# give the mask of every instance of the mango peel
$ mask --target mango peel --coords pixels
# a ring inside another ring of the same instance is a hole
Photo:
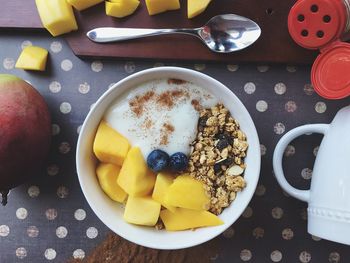
[[[40,170],[44,164],[49,151],[51,139],[51,121],[48,107],[44,99],[35,88],[25,81],[13,75],[4,74],[0,74],[0,166],[0,192],[3,198],[3,204],[6,204],[6,197],[8,190],[15,187],[36,176],[40,175]]]

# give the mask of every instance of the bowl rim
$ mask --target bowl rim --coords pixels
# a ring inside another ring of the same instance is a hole
[[[132,238],[126,234],[112,228],[103,217],[103,215],[96,211],[96,206],[97,206],[87,193],[87,191],[84,186],[84,180],[81,172],[80,163],[84,155],[81,152],[81,148],[83,143],[86,127],[90,121],[94,113],[94,110],[112,93],[120,86],[135,79],[139,79],[144,75],[154,74],[154,72],[177,73],[191,75],[194,77],[205,79],[215,84],[217,88],[221,89],[226,92],[229,92],[237,107],[244,112],[251,127],[251,131],[252,137],[249,138],[249,145],[253,144],[256,146],[260,146],[258,134],[254,123],[248,111],[244,105],[234,92],[225,85],[212,77],[200,72],[191,69],[180,67],[165,66],[163,67],[149,68],[132,74],[120,80],[114,84],[100,96],[88,113],[81,128],[78,139],[76,149],[76,166],[79,183],[81,189],[87,202],[94,213],[98,217],[102,223],[115,233],[125,239],[136,244],[155,249],[181,249],[195,246],[206,242],[214,238],[223,232],[235,222],[236,222],[250,202],[254,194],[260,176],[261,162],[261,156],[259,150],[259,156],[255,158],[256,170],[256,175],[255,180],[249,182],[252,188],[244,200],[243,209],[237,216],[231,218],[230,222],[225,222],[218,231],[212,231],[205,236],[207,237],[196,240],[192,240],[189,242],[185,242],[170,246],[166,244],[160,244],[156,246],[149,242],[143,240]],[[130,88],[130,87],[124,89],[118,96],[120,96]],[[139,81],[140,84],[143,81]]]

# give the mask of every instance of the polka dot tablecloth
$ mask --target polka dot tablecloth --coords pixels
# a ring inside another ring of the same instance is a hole
[[[135,72],[148,68],[166,65],[172,65],[195,69],[211,76],[228,86],[242,101],[250,112],[258,130],[261,146],[262,170],[258,186],[251,202],[237,222],[216,239],[219,248],[217,253],[207,258],[203,258],[203,262],[329,262],[349,262],[350,250],[347,246],[323,240],[307,233],[307,223],[306,204],[290,197],[282,191],[273,176],[271,159],[276,143],[285,132],[297,126],[308,123],[326,123],[331,121],[338,110],[349,103],[348,99],[336,101],[328,101],[315,94],[309,78],[310,68],[306,66],[276,65],[245,65],[208,63],[192,64],[134,61],[104,61],[82,60],[74,56],[63,39],[39,35],[12,35],[8,33],[0,35],[0,73],[16,74],[34,85],[47,101],[52,115],[52,146],[46,169],[37,179],[10,191],[8,206],[0,208],[0,262],[64,262],[70,259],[86,259],[95,246],[101,243],[110,231],[102,224],[89,207],[79,186],[75,166],[75,146],[82,123],[90,108],[100,95],[114,83]],[[291,143],[285,151],[285,168],[286,174],[292,184],[303,189],[308,189],[311,180],[313,163],[321,140],[321,135],[302,136]],[[47,71],[43,73],[27,72],[14,68],[15,62],[22,48],[31,44],[41,46],[49,50],[50,56]],[[191,262],[190,258],[184,261]]]

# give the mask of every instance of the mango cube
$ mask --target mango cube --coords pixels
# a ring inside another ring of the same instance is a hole
[[[161,205],[150,197],[135,197],[129,196],[125,207],[124,216],[124,220],[129,223],[140,225],[150,226],[154,226],[157,222],[159,217]]]
[[[171,211],[174,212],[176,208],[174,206],[168,205],[165,201],[165,197],[170,186],[173,182],[174,179],[172,175],[164,173],[159,173],[157,176],[152,196],[153,199],[158,202],[166,208]]]
[[[118,183],[125,192],[131,196],[144,196],[152,192],[155,183],[156,177],[148,168],[145,161],[143,156],[139,147],[132,147],[128,153],[125,159],[117,180]]]
[[[189,174],[184,174],[177,177],[169,188],[165,197],[165,201],[166,205],[196,210],[209,210],[209,198],[204,188],[204,184],[201,182],[193,178]]]
[[[64,0],[35,0],[36,2],[37,9],[43,25],[53,36],[56,36],[73,31],[78,29],[78,28],[73,11],[72,7]]]
[[[130,147],[128,140],[115,130],[108,125],[105,121],[101,121],[96,133],[94,142],[93,146],[93,150],[96,156],[101,162],[110,163],[120,166],[122,165]]]
[[[105,6],[106,15],[115,17],[120,18],[130,15],[135,12],[140,3],[139,0],[115,0],[111,1],[106,1]]]
[[[166,230],[170,231],[174,231],[190,229],[207,226],[215,226],[223,224],[223,222],[220,218],[213,214],[207,211],[199,211],[181,208],[177,208],[175,212],[170,211],[165,209],[160,212],[160,217],[165,226]]]
[[[113,200],[119,202],[124,202],[127,196],[127,195],[123,189],[117,184],[117,179],[121,168],[113,164],[101,163],[97,167],[96,171],[99,182],[100,185],[103,191]]]
[[[46,64],[48,55],[48,51],[45,49],[40,47],[34,46],[26,46],[22,51],[16,63],[15,67],[27,70],[31,70],[44,71],[46,67]]]
[[[212,0],[187,0],[188,8],[188,18],[190,19],[198,15],[204,11],[207,7],[211,1]]]
[[[180,4],[179,0],[146,0],[146,4],[149,15],[153,15],[167,11],[171,10],[175,10],[180,9]]]
[[[105,0],[68,0],[66,1],[76,9],[80,11],[81,11],[90,7],[98,4],[104,1]]]

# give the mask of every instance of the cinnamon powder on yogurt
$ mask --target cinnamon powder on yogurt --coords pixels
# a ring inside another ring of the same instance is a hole
[[[145,158],[153,149],[160,149],[169,152],[182,152],[186,154],[190,152],[190,144],[195,138],[196,134],[197,124],[195,120],[199,118],[199,110],[203,108],[211,107],[217,104],[218,100],[203,88],[193,83],[181,80],[180,79],[157,79],[142,83],[137,86],[118,98],[111,106],[104,117],[107,123],[113,128],[119,132],[129,140],[130,144],[139,146]]]

